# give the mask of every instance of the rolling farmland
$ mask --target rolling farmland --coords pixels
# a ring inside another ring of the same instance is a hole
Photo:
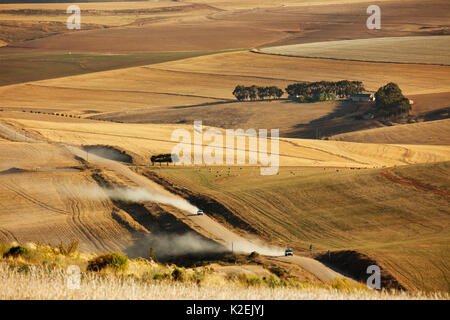
[[[450,65],[450,36],[429,36],[425,37],[401,37],[335,41],[265,48],[259,50],[264,53],[303,57],[318,58],[380,62],[410,63],[427,64]]]

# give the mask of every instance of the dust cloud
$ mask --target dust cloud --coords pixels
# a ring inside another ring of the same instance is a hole
[[[119,187],[113,188],[103,188],[93,184],[90,185],[70,186],[72,192],[79,194],[83,198],[93,200],[104,200],[108,199],[135,202],[143,202],[147,201],[170,205],[181,210],[194,214],[197,212],[198,208],[184,199],[178,197],[160,193],[156,190],[150,191],[144,188]],[[65,188],[67,192],[67,185],[65,187]]]

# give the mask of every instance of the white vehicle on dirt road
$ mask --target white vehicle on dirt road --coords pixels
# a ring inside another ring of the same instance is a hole
[[[293,252],[291,248],[287,248],[285,251],[285,256],[293,256]]]
[[[200,210],[197,211],[197,215],[203,215],[204,214],[203,210],[198,209]]]

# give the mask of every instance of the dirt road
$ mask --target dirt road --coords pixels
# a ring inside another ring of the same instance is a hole
[[[178,208],[185,212],[186,217],[192,221],[196,228],[200,228],[215,236],[214,240],[236,252],[249,253],[255,251],[261,254],[274,257],[278,260],[286,262],[292,262],[314,275],[320,280],[324,282],[331,281],[338,276],[345,277],[330,269],[318,261],[311,258],[298,256],[288,257],[284,257],[284,248],[277,247],[266,244],[256,239],[252,240],[246,239],[239,235],[229,230],[219,223],[206,215],[198,216],[196,213],[198,208],[194,206],[184,199],[171,193],[156,183],[136,173],[125,165],[118,162],[100,157],[89,153],[77,147],[69,145],[61,144],[61,146],[65,147],[73,154],[101,168],[105,168],[113,171],[129,179],[141,188],[146,189],[153,199],[157,202],[168,204]],[[0,131],[7,135],[12,139],[25,142],[37,142],[36,139],[30,138],[11,127],[0,123]]]

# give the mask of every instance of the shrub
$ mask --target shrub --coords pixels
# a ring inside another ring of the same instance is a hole
[[[156,280],[161,280],[167,278],[167,275],[165,274],[160,273],[156,273],[155,275],[154,273],[153,279]]]
[[[60,253],[66,256],[69,256],[75,253],[78,248],[79,242],[76,240],[74,240],[66,246],[61,242],[60,243],[58,246],[59,252]]]
[[[120,253],[108,253],[106,254],[100,255],[91,260],[88,261],[88,265],[87,270],[90,271],[100,271],[106,268],[110,268],[114,269],[118,271],[125,271],[128,266],[128,258],[124,255]]]
[[[272,288],[282,286],[283,283],[279,279],[272,275],[271,274],[269,278],[265,277],[263,277],[264,282],[270,287]]]
[[[239,279],[241,282],[242,283],[247,286],[254,286],[261,285],[263,281],[262,280],[262,279],[257,276],[248,276],[246,273],[239,275]]]
[[[185,272],[184,270],[177,267],[172,271],[172,273],[171,275],[173,280],[183,282],[185,281]]]
[[[283,268],[279,266],[271,266],[270,268],[269,266],[269,271],[276,275],[278,277],[283,278],[281,277],[286,277],[288,274],[288,272]]]
[[[259,257],[259,253],[255,251],[253,251],[249,256],[250,259],[254,259],[258,257]]]
[[[16,257],[25,255],[29,253],[29,250],[26,248],[22,246],[18,245],[19,246],[14,246],[9,249],[4,255],[5,258],[12,257]]]

